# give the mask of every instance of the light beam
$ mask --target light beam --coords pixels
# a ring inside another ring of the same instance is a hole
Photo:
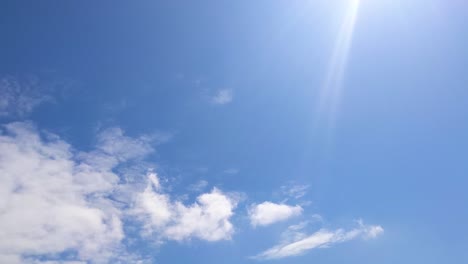
[[[343,79],[352,43],[352,40],[359,9],[360,4],[360,0],[350,0],[345,16],[341,25],[329,64],[325,80],[320,92],[318,107],[318,111],[319,116],[317,120],[320,124],[325,123],[327,129],[334,129],[343,90]]]

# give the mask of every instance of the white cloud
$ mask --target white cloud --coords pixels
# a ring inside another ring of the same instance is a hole
[[[112,191],[112,186],[118,181],[118,177],[106,168],[97,168],[85,162],[78,163],[73,160],[74,155],[69,145],[58,139],[42,140],[35,129],[29,125],[22,123],[15,123],[6,126],[6,131],[0,137],[0,176],[2,184],[0,190],[0,254],[6,256],[10,255],[18,258],[25,254],[31,255],[54,254],[75,248],[82,259],[90,259],[106,255],[115,243],[119,242],[123,237],[122,228],[118,210],[106,201],[102,197]]]
[[[196,239],[210,241],[229,240],[235,231],[231,219],[238,202],[243,198],[242,194],[225,193],[216,188],[199,195],[193,203],[185,204],[168,194],[157,175],[150,170],[144,180],[125,181],[122,176],[116,173],[122,166],[126,168],[135,161],[141,167],[144,157],[153,151],[151,144],[155,138],[146,136],[134,138],[127,137],[119,127],[103,130],[98,136],[95,148],[87,152],[79,152],[57,136],[41,132],[29,123],[11,123],[0,128],[0,263],[55,263],[63,252],[72,253],[65,263],[124,263],[128,262],[143,263],[139,256],[127,253],[123,241],[125,236],[122,219],[133,217],[143,223],[144,238],[152,238],[159,242],[170,240],[181,241]],[[278,258],[300,254],[313,248],[327,246],[359,237],[374,238],[384,232],[380,226],[364,226],[361,221],[359,228],[346,232],[342,230],[330,231],[322,230],[310,236],[302,232],[303,225],[291,226],[280,244],[258,255],[258,259]],[[267,225],[300,215],[303,209],[299,206],[265,202],[251,207],[249,214],[252,225]]]
[[[147,235],[155,235],[158,240],[175,240],[179,241],[194,238],[210,241],[214,241],[230,239],[234,231],[233,225],[230,220],[237,203],[235,199],[214,188],[211,192],[202,194],[197,197],[196,202],[188,206],[179,201],[172,201],[169,195],[163,192],[156,174],[149,172],[148,179],[148,184],[145,190],[136,196],[133,213],[144,223]]]
[[[277,259],[288,257],[301,255],[311,250],[318,248],[326,248],[336,244],[345,242],[359,238],[375,238],[385,232],[381,226],[367,226],[360,223],[358,228],[347,231],[340,229],[333,231],[322,229],[310,235],[308,235],[300,231],[306,226],[302,225],[290,226],[287,231],[283,235],[283,240],[277,245],[259,254],[252,258],[260,260]]]
[[[44,93],[43,89],[41,88],[37,79],[33,78],[27,78],[21,79],[10,76],[0,79],[0,116],[22,116],[29,113],[40,104],[51,100],[51,97]]]
[[[262,202],[264,203],[254,205],[250,208],[249,213],[250,222],[254,226],[264,226],[272,224],[276,222],[283,221],[295,216],[297,216],[301,214],[303,210],[301,206],[291,206],[284,204],[277,204],[270,202]]]
[[[233,91],[230,89],[220,89],[222,90],[218,90],[217,92],[211,99],[214,104],[217,104],[222,105],[230,103],[233,99]]]
[[[121,166],[128,167],[129,162],[142,162],[143,158],[153,150],[150,144],[152,138],[146,137],[132,138],[125,136],[121,129],[113,128],[102,131],[98,136],[96,147],[88,152],[79,152],[55,135],[40,132],[28,123],[13,123],[4,126],[0,133],[0,225],[0,263],[34,263],[46,256],[50,256],[49,261],[55,261],[58,255],[64,252],[73,252],[77,256],[69,261],[88,261],[98,263],[121,259],[123,255],[127,254],[121,242],[124,237],[122,217],[135,217],[143,221],[146,230],[161,240],[188,240],[195,238],[210,241],[230,239],[234,229],[230,219],[237,204],[236,197],[226,194],[215,188],[210,192],[199,195],[194,203],[186,205],[179,201],[172,200],[170,196],[164,192],[163,187],[155,173],[149,171],[146,188],[136,181],[123,181],[114,171]]]
[[[230,219],[233,214],[233,210],[237,204],[219,190],[215,188],[209,193],[201,194],[197,199],[197,202],[189,206],[184,206],[181,202],[176,203],[176,216],[174,224],[168,226],[164,234],[170,239],[181,240],[187,239],[193,236],[208,241],[214,241],[230,239],[234,229]]]
[[[144,215],[150,216],[146,223],[148,229],[153,227],[157,228],[165,226],[172,218],[172,211],[170,201],[167,195],[158,193],[161,187],[158,179],[154,173],[150,173],[148,176],[148,185],[144,191],[136,196],[134,213],[136,213],[136,216],[141,217]]]
[[[90,152],[76,152],[66,142],[51,134],[42,135],[29,123],[13,123],[5,126],[0,136],[0,219],[0,263],[25,263],[24,255],[34,259],[34,256],[55,255],[65,251],[73,251],[77,253],[77,260],[102,262],[111,257],[124,236],[121,219],[122,212],[109,197],[118,187],[119,177],[112,171],[118,164],[140,157],[151,151],[148,143],[141,139],[132,139],[127,137],[118,129],[105,130],[99,137],[98,147]],[[124,153],[127,148],[129,152]]]

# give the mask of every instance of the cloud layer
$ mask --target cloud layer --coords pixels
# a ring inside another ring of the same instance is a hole
[[[0,263],[41,263],[40,259],[53,261],[65,258],[69,261],[99,263],[137,263],[139,257],[126,251],[126,227],[136,228],[142,238],[152,242],[161,243],[169,240],[180,241],[198,240],[215,241],[232,239],[235,229],[232,221],[240,196],[226,193],[215,187],[209,191],[200,194],[191,202],[184,202],[166,190],[156,173],[147,168],[144,158],[154,150],[151,145],[161,139],[149,136],[127,137],[120,128],[109,128],[98,133],[95,147],[87,152],[78,151],[57,136],[46,132],[41,132],[30,123],[18,122],[2,126],[0,132],[0,221]],[[311,235],[301,232],[302,225],[291,226],[284,234],[282,242],[256,256],[257,259],[272,259],[298,255],[315,248],[328,246],[361,237],[370,238],[376,237],[384,231],[381,226],[366,226],[361,223],[358,228],[348,231],[341,229],[333,231],[321,230]],[[252,226],[265,226],[301,215],[304,210],[301,206],[265,202],[251,206],[247,212]],[[201,188],[195,188],[198,193],[208,184],[202,181]]]
[[[80,152],[73,149],[69,144],[52,134],[42,133],[29,123],[12,123],[3,127],[0,136],[0,224],[0,263],[15,263],[36,262],[37,258],[56,259],[66,251],[71,260],[104,263],[121,258],[122,254],[126,254],[122,242],[125,237],[123,225],[125,219],[129,217],[140,220],[144,225],[143,234],[151,234],[159,242],[166,240],[188,240],[194,238],[211,241],[229,239],[235,230],[230,220],[237,201],[215,187],[208,193],[200,194],[194,203],[186,205],[179,201],[174,201],[164,192],[155,173],[148,173],[146,187],[140,188],[143,182],[136,180],[126,181],[115,172],[122,166],[128,168],[131,162],[140,161],[148,154],[152,152],[150,137],[131,138],[124,135],[121,129],[113,128],[102,131],[98,136],[96,147],[88,152]]]

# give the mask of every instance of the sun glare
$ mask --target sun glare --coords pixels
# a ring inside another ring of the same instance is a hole
[[[329,129],[334,128],[339,105],[341,100],[343,88],[343,79],[352,43],[353,35],[360,5],[360,0],[350,0],[348,4],[346,12],[341,24],[329,63],[325,79],[322,87],[320,93],[318,108],[319,117],[318,121]]]

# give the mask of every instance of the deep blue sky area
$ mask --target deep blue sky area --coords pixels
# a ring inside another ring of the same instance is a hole
[[[45,261],[96,263],[361,263],[468,263],[468,80],[468,2],[460,0],[365,0],[153,1],[4,1],[0,5],[0,179],[5,187],[0,192],[0,231],[0,245],[0,263],[39,263]],[[23,231],[12,229],[12,223],[27,226]],[[56,180],[63,189],[53,189]],[[37,218],[27,216],[42,212]]]

